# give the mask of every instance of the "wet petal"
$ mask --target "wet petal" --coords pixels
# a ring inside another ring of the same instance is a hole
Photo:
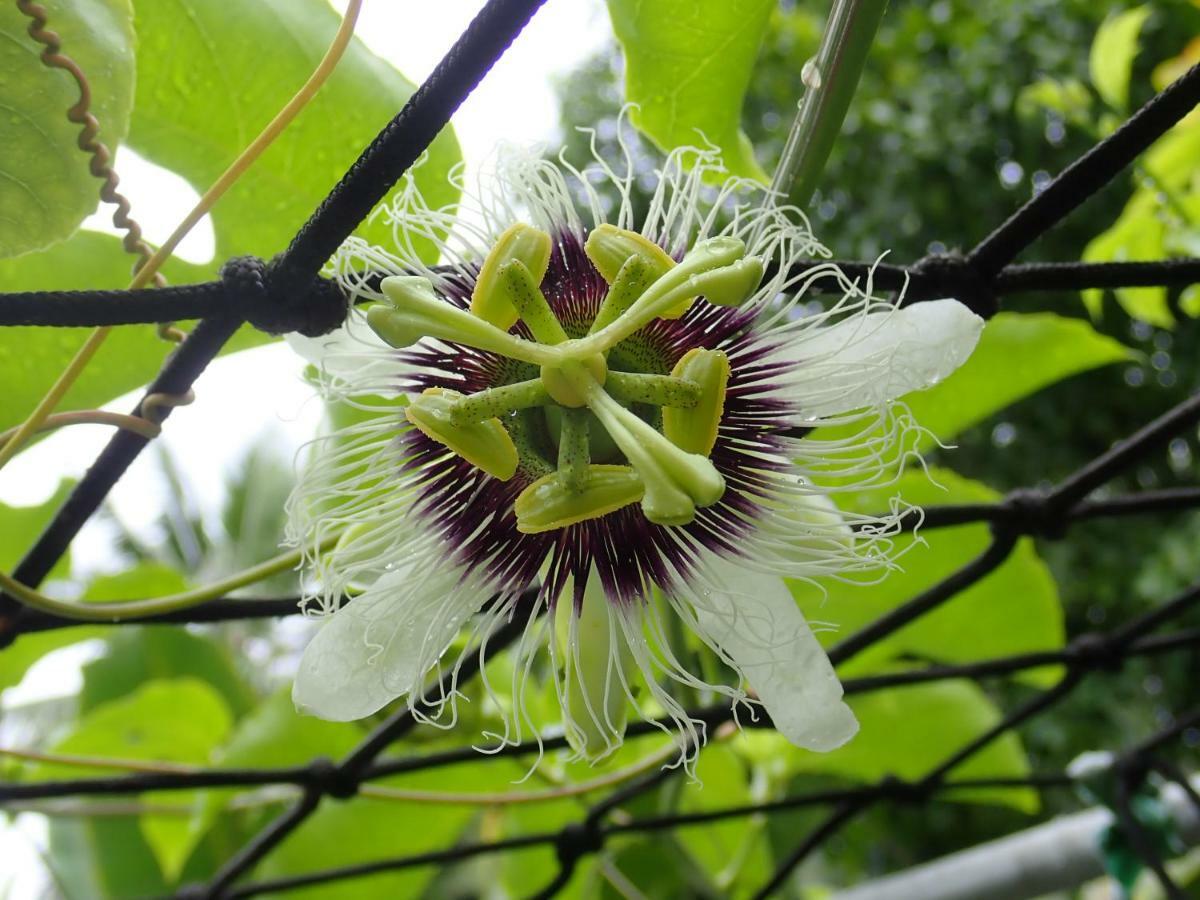
[[[491,592],[459,581],[459,571],[443,562],[438,565],[451,571],[428,575],[417,574],[417,566],[391,571],[364,593],[346,605],[326,620],[303,653],[293,688],[293,699],[299,712],[334,721],[350,721],[368,716],[393,700],[420,686],[425,673],[446,650],[466,619],[478,611]]]
[[[736,665],[769,713],[778,731],[799,747],[827,752],[847,742],[858,730],[857,720],[843,700],[843,690],[828,657],[802,615],[789,589],[780,578],[739,568],[736,564],[711,556],[700,577],[707,583],[680,592],[693,605],[702,637],[715,646]]]
[[[889,401],[911,391],[922,389],[937,383],[960,367],[974,350],[985,321],[953,299],[917,303],[898,310],[857,314],[828,327],[812,329],[795,336],[769,358],[771,362],[787,360],[796,364],[796,370],[781,381],[781,392],[802,406],[804,416],[826,417]]]

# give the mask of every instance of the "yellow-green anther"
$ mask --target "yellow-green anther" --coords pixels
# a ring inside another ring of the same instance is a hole
[[[590,463],[589,448],[589,415],[586,410],[565,408],[562,412],[562,420],[558,448],[558,472],[562,477],[564,486],[571,490],[582,491],[586,483],[586,474]]]
[[[568,340],[568,336],[557,319],[529,270],[520,260],[513,260],[499,268],[497,293],[504,295],[517,312],[537,341],[546,344],[557,344]]]
[[[576,490],[561,473],[555,472],[536,481],[523,490],[514,503],[518,532],[532,534],[553,530],[608,514],[643,499],[643,484],[636,471],[631,467],[614,465],[588,465],[582,479],[582,486]]]
[[[700,388],[695,384],[673,374],[669,376],[649,374],[610,371],[604,387],[616,399],[624,404],[643,403],[659,406],[689,409],[696,406],[700,400]]]
[[[761,282],[764,271],[762,261],[755,257],[746,257],[725,268],[708,273],[704,276],[706,283],[704,294],[706,301],[721,306],[739,306],[751,295]]]
[[[611,284],[610,288],[599,308],[596,316],[589,330],[589,334],[598,332],[613,322],[633,305],[633,304],[658,276],[652,272],[651,266],[647,259],[639,255],[633,255],[628,258]]]
[[[585,245],[585,251],[604,279],[611,285],[615,285],[621,269],[631,257],[640,256],[646,261],[652,280],[662,276],[676,266],[675,260],[654,242],[640,234],[603,223],[592,231]],[[660,314],[662,318],[677,319],[685,313],[696,297],[690,296]]]
[[[518,314],[506,293],[499,289],[500,268],[513,261],[520,261],[532,276],[535,285],[539,285],[547,270],[553,242],[548,234],[524,223],[516,223],[505,230],[498,238],[482,264],[471,299],[470,310],[472,314],[507,332],[517,320]]]
[[[683,450],[707,456],[715,445],[720,421],[723,413],[726,390],[731,370],[728,358],[723,351],[694,348],[684,355],[673,368],[672,376],[694,386],[697,392],[698,402],[690,408],[663,408],[663,432],[670,441]]]
[[[562,360],[562,353],[556,349],[518,338],[437,297],[426,278],[394,276],[383,279],[380,286],[391,306],[375,305],[367,312],[368,323],[378,335],[392,346],[403,349],[425,336],[452,341],[537,365],[556,364]]]
[[[462,395],[440,388],[431,388],[412,399],[405,409],[406,418],[426,436],[440,443],[465,460],[490,475],[502,481],[512,478],[518,466],[518,454],[514,443],[499,419],[494,418],[468,425],[455,425],[450,412],[454,404]]]
[[[500,418],[518,410],[550,404],[551,398],[539,378],[483,390],[472,394],[462,396],[451,405],[450,412],[451,421],[456,425],[466,425],[492,418]]]
[[[628,700],[622,673],[631,669],[632,655],[619,626],[610,620],[620,610],[611,610],[598,576],[593,571],[585,585],[582,604],[577,611],[573,605],[573,592],[569,587],[559,599],[555,612],[556,636],[565,658],[567,688],[565,700],[566,736],[571,748],[588,760],[596,760],[620,746],[626,727]]]
[[[660,277],[676,265],[675,261],[657,244],[640,234],[605,223],[592,230],[585,244],[585,252],[601,275],[610,285],[615,284],[621,269],[631,257],[637,255],[645,260],[653,279]]]
[[[693,296],[705,293],[709,286],[721,286],[724,282],[721,276],[709,277],[714,271],[730,266],[744,256],[745,246],[741,240],[729,237],[718,237],[699,242],[679,264],[655,281],[634,303],[626,312],[606,327],[586,337],[570,343],[565,350],[573,356],[605,351],[655,319]]]

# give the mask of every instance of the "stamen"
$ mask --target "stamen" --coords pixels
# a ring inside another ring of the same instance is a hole
[[[584,250],[603,278],[611,285],[615,284],[624,265],[635,256],[645,260],[652,281],[661,277],[678,264],[659,246],[640,234],[605,223],[600,225],[591,232],[585,244]],[[693,295],[660,316],[667,319],[678,319],[696,299]]]
[[[562,473],[556,472],[535,481],[522,491],[514,503],[518,531],[529,535],[553,530],[608,514],[642,499],[644,488],[638,473],[626,465],[587,465],[579,489],[571,488]]]
[[[663,433],[675,445],[686,451],[707,456],[715,445],[720,422],[724,409],[725,394],[731,370],[728,358],[723,351],[694,348],[679,359],[672,371],[672,380],[678,379],[694,389],[697,401],[687,408],[679,408],[678,403],[663,409]]]
[[[480,270],[472,295],[470,306],[470,313],[507,332],[517,320],[518,312],[504,291],[499,290],[502,267],[514,261],[522,263],[531,276],[535,287],[539,285],[547,270],[553,242],[548,234],[523,223],[514,223],[501,234],[487,256]]]
[[[628,258],[610,284],[610,288],[603,301],[589,330],[589,334],[600,331],[623,315],[657,278],[649,261],[644,256],[634,255]]]
[[[386,342],[399,349],[407,348],[425,336],[451,341],[537,365],[558,364],[564,358],[560,350],[516,337],[467,312],[437,298],[429,279],[413,276],[392,276],[382,280],[381,288],[391,306],[375,305],[367,311],[368,324]]]
[[[507,481],[515,474],[519,460],[515,445],[501,422],[496,417],[470,425],[455,425],[451,413],[453,406],[463,395],[441,388],[430,388],[413,399],[405,409],[406,418],[425,435],[441,444],[476,467],[502,481]]]
[[[689,409],[695,407],[701,399],[701,387],[685,376],[680,376],[675,372],[670,376],[609,371],[605,386],[611,395],[623,404],[640,403],[652,404],[656,406]]]
[[[563,409],[558,451],[558,471],[562,477],[564,486],[569,490],[582,491],[585,485],[586,473],[590,461],[589,450],[589,428],[587,411],[580,409]]]
[[[483,390],[460,398],[453,403],[450,410],[451,422],[455,425],[468,425],[490,418],[500,418],[518,410],[550,404],[551,399],[540,378]]]
[[[551,345],[562,343],[568,340],[568,336],[557,319],[529,270],[520,260],[513,260],[499,268],[497,296],[503,295],[526,324],[537,341]]]
[[[761,266],[755,275],[755,267],[735,267],[731,265],[742,258],[746,246],[736,238],[718,237],[698,243],[678,265],[655,281],[628,310],[608,326],[584,338],[568,343],[563,349],[573,358],[606,351],[692,295],[705,294],[711,289],[723,297],[729,297],[741,288],[743,300],[753,289],[761,277]]]
[[[707,457],[681,450],[656,430],[607,394],[597,382],[583,383],[585,376],[579,379],[578,387],[585,396],[589,407],[640,476],[645,486],[642,508],[647,520],[663,525],[682,525],[693,521],[696,506],[705,507],[715,503],[724,495],[725,481]]]

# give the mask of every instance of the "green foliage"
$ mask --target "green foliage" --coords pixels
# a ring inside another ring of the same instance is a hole
[[[739,126],[743,100],[774,3],[769,0],[665,0],[648,4],[637,0],[608,0],[614,30],[626,53],[625,98],[641,107],[632,112],[633,121],[662,149],[703,145],[705,138],[721,149],[731,174],[768,180],[755,158],[754,148]]]
[[[199,190],[205,189],[302,85],[322,56],[340,21],[328,4],[317,0],[258,0],[238,4],[237,28],[230,27],[229,6],[217,0],[182,0],[171,4],[145,0],[135,4],[138,35],[138,87],[129,142],[143,156],[180,174]],[[411,95],[415,86],[354,39],[329,81],[289,128],[231,190],[212,213],[218,259],[250,253],[269,257],[280,251],[365,147]],[[457,195],[445,178],[449,168],[460,159],[456,141],[448,130],[434,143],[417,179],[427,201],[434,207],[453,202]],[[372,240],[390,239],[390,226],[378,221],[360,232]]]
[[[88,757],[127,759],[202,765],[208,763],[213,749],[220,744],[231,726],[231,715],[219,694],[206,684],[195,679],[151,680],[122,697],[99,705],[80,719],[73,732],[54,746],[54,753]],[[137,857],[136,850],[117,851],[122,853],[107,860],[103,854],[114,849],[107,824],[97,819],[85,820],[84,831],[94,871],[91,878],[106,887],[105,896],[121,896],[142,891],[162,877],[131,883],[126,880],[131,872],[138,878],[148,878],[152,873],[140,873],[128,863]],[[181,838],[186,832],[186,819],[148,812],[139,818],[142,834],[169,880],[183,861],[179,852]],[[31,780],[71,778],[107,774],[106,770],[41,762],[28,773]],[[186,803],[189,798],[176,792],[149,793],[143,798],[149,805],[157,802]],[[134,890],[124,892],[123,883]]]
[[[48,249],[0,262],[0,290],[12,291],[99,289],[124,288],[129,283],[133,261],[114,236],[80,230],[67,240]],[[8,327],[0,347],[0,368],[6,373],[5,389],[0,396],[0,430],[19,423],[34,407],[85,340],[90,329],[73,328]],[[60,408],[64,410],[94,408],[147,382],[158,370],[172,346],[158,338],[152,325],[115,328],[89,367],[86,376],[75,383]],[[172,260],[164,271],[171,282],[197,281],[209,276],[207,270]],[[262,343],[266,337],[245,326],[227,347],[231,350]]]
[[[253,694],[236,667],[230,650],[222,644],[171,626],[124,626],[106,638],[106,654],[84,666],[84,684],[79,698],[81,711],[87,713],[136,691],[139,685],[173,679],[196,679],[220,696],[223,704],[235,717],[243,714],[255,703]]]
[[[39,57],[44,47],[26,32],[32,21],[12,3],[0,5],[0,110],[5,126],[0,170],[0,259],[45,247],[69,236],[98,205],[101,182],[89,172],[90,155],[75,146],[82,127],[67,120],[67,111],[80,101],[80,89],[68,71],[47,68]],[[64,52],[77,62],[87,77],[91,98],[90,109],[102,126],[97,138],[114,151],[128,130],[134,91],[134,36],[130,0],[70,0],[50,7],[48,28],[60,36]]]
[[[1002,312],[988,321],[977,347],[966,363],[943,382],[925,391],[909,395],[905,400],[918,422],[940,440],[951,440],[966,429],[987,419],[1016,402],[1066,378],[1097,367],[1131,359],[1134,353],[1116,341],[1095,331],[1085,322],[1048,313],[1022,314]]]
[[[969,681],[947,681],[872,692],[848,700],[860,722],[860,735],[838,750],[825,755],[794,751],[793,770],[837,775],[873,784],[889,774],[907,780],[918,780],[942,763],[952,753],[998,724],[1002,712],[979,686]],[[1029,774],[1030,766],[1018,735],[1010,731],[952,771],[950,779],[995,778],[1022,778]],[[956,801],[1008,805],[1032,815],[1040,808],[1037,793],[1031,789],[981,788],[952,792],[948,797]]]
[[[871,647],[842,668],[845,674],[879,670],[880,666],[911,659],[954,663],[1062,647],[1065,629],[1055,582],[1029,539],[1022,539],[1006,562],[985,579]],[[875,585],[855,585],[826,579],[817,586],[793,581],[792,590],[810,622],[830,621],[838,627],[818,635],[829,646],[913,597],[982,553],[990,541],[988,526],[980,524],[931,531],[925,543],[906,534],[895,537],[900,569]],[[923,472],[906,473],[895,486],[859,493],[843,504],[848,510],[877,513],[888,508],[888,499],[897,495],[916,505],[992,502],[1000,498],[992,489],[943,469],[930,469],[928,476]],[[1055,678],[1052,670],[1033,670],[1018,677],[1043,686]]]
[[[228,6],[215,0],[181,0],[172,4],[143,0],[135,5],[137,35],[137,89],[129,132],[129,145],[148,159],[179,174],[203,192],[309,76],[337,28],[338,16],[321,0],[257,0],[238,4],[237,27],[231,29]],[[211,214],[217,243],[215,262],[197,267],[173,260],[164,270],[170,282],[185,283],[213,278],[221,260],[247,252],[270,257],[285,248],[290,238],[382,126],[399,110],[415,88],[409,81],[354,40],[330,80],[298,118],[238,182]],[[133,260],[112,236],[82,232],[47,250],[0,262],[0,288],[6,291],[124,288],[129,282]],[[0,405],[0,429],[20,421],[30,411],[84,339],[84,329],[12,328],[0,349],[0,366],[10,375]],[[96,407],[149,381],[169,350],[149,325],[116,329],[82,380],[69,392],[62,409]],[[449,129],[436,140],[415,176],[426,199],[434,206],[452,203],[458,195],[446,176],[461,154]],[[226,353],[263,343],[268,337],[245,327],[225,349]],[[359,231],[370,240],[391,241],[390,225],[378,220]],[[123,118],[114,114],[114,129],[124,134]],[[86,71],[100,71],[101,56],[90,66],[83,60]]]
[[[1142,27],[1153,9],[1148,5],[1142,5],[1122,12],[1107,19],[1097,32],[1089,53],[1089,69],[1092,82],[1102,99],[1117,111],[1125,111],[1128,106],[1130,76],[1134,59],[1138,50],[1138,40]]]

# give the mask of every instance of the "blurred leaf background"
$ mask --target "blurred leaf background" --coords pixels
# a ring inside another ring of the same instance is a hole
[[[887,14],[848,119],[809,213],[819,237],[839,258],[911,262],[930,252],[968,248],[1200,54],[1200,6],[1189,0],[1024,0],[1020,3],[894,2]],[[908,473],[899,491],[918,504],[988,501],[1014,487],[1052,482],[1196,390],[1200,297],[1195,288],[1018,296],[988,325],[979,352],[960,373],[910,402],[920,421],[958,449],[927,448],[933,479]],[[24,637],[0,654],[0,691],[18,685],[30,666],[66,645],[89,643],[77,696],[0,708],[0,747],[109,758],[137,765],[281,766],[345,754],[371,725],[323,723],[294,714],[287,687],[307,626],[292,620],[186,628],[89,626]],[[625,131],[644,205],[664,151],[705,137],[723,149],[734,173],[763,178],[778,158],[800,88],[799,72],[818,44],[825,4],[790,0],[609,0],[615,40],[559,85],[567,156],[584,160],[592,128],[601,153],[616,155],[621,106],[634,100],[641,138]],[[337,24],[321,0],[247,0],[237,30],[223,29],[227,8],[211,0],[113,2],[104,6],[136,34],[137,91],[128,116],[128,146],[203,188],[309,71]],[[1196,579],[1200,513],[1155,520],[1082,523],[1063,541],[1026,540],[991,578],[851,662],[853,674],[1059,647],[1067,636],[1125,619]],[[833,755],[804,754],[769,732],[719,733],[700,759],[700,787],[676,778],[624,810],[645,815],[767,801],[805,788],[920,775],[1054,675],[1044,671],[981,686],[961,681],[882,691],[854,699],[862,736]],[[81,799],[33,809],[50,820],[46,865],[50,896],[121,898],[156,894],[210,875],[295,794],[264,789],[152,793],[109,804]],[[80,578],[65,561],[54,573],[54,590],[96,600],[164,594],[234,572],[276,552],[293,465],[263,442],[251,446],[219,505],[189,486],[188,459],[157,454],[165,490],[151,538],[105,510],[115,574]],[[661,749],[662,739],[637,738],[597,771],[551,754],[523,786],[548,793],[541,804],[419,804],[376,795],[325,805],[253,873],[262,878],[553,829],[581,817],[589,798],[557,796],[558,789],[636,764]],[[329,87],[214,216],[218,257],[273,253],[414,88],[400,73],[356,43]],[[615,840],[583,864],[564,897],[745,897],[764,881],[815,814],[792,812]],[[1122,178],[1036,244],[1024,260],[1118,260],[1200,255],[1200,117],[1193,114]],[[926,807],[878,807],[801,868],[782,896],[800,898],[994,838],[1072,805],[1068,797],[992,788]],[[1055,715],[1002,739],[955,774],[1014,778],[1152,730],[1200,676],[1195,658],[1128,662],[1122,677],[1089,682]],[[419,869],[292,893],[292,897],[523,897],[555,872],[552,848]],[[845,634],[924,588],[983,548],[987,528],[975,525],[937,531],[904,558],[904,571],[877,587],[832,586],[825,602],[797,584],[797,601]],[[123,286],[130,266],[114,238],[48,221],[38,248],[0,246],[3,290]],[[1,346],[0,428],[19,421],[80,340],[76,333],[27,329]],[[163,354],[149,327],[121,329],[67,405],[96,406],[144,382]],[[481,760],[381,782],[398,790],[503,793],[527,773],[522,762]],[[1180,438],[1114,490],[1196,483],[1195,438]],[[453,732],[419,731],[388,752],[404,755],[471,742],[498,717],[470,687],[471,702]],[[0,563],[10,569],[65,494],[39,508],[0,508]],[[460,156],[449,131],[434,146],[417,179],[432,204],[454,201],[444,175]],[[11,779],[82,777],[104,771],[0,754],[0,774]],[[126,142],[120,103],[130,70],[117,64],[96,79],[115,99],[108,140]],[[173,261],[166,272],[176,283],[211,278],[216,268]],[[253,596],[291,596],[299,587],[288,573],[251,589]],[[846,506],[876,512],[896,490],[864,492]],[[0,14],[6,34],[20,25],[11,6]],[[87,214],[85,179],[70,202]],[[230,350],[266,340],[247,330]],[[365,235],[389,240],[377,223]]]

